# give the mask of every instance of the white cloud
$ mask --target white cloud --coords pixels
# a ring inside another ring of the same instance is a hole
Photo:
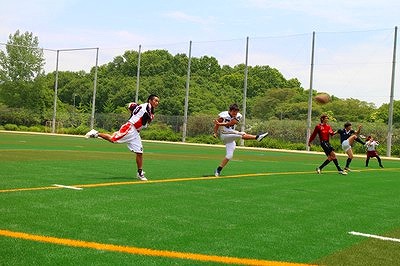
[[[181,11],[170,11],[172,12],[165,13],[165,16],[181,22],[188,22],[203,25],[207,25],[211,23],[209,22],[214,20],[210,17],[204,18],[199,16],[195,16],[187,14]]]
[[[398,11],[400,8],[400,2],[393,0],[376,1],[372,0],[366,0],[350,1],[344,0],[326,1],[304,0],[300,1],[286,0],[277,1],[271,0],[247,0],[242,2],[243,5],[248,7],[265,10],[267,12],[275,13],[280,16],[283,12],[287,12],[293,16],[301,16],[307,18],[309,24],[312,25],[312,21],[315,20],[315,27],[319,26],[322,24],[332,23],[338,29],[338,25],[347,26],[353,28],[370,28],[375,26],[382,27],[381,25],[394,26],[398,23]]]
[[[14,32],[18,29],[12,29],[16,24],[23,28],[27,28],[26,30],[31,31],[28,28],[33,26],[40,22],[45,22],[57,17],[58,13],[63,11],[66,5],[76,1],[76,0],[71,1],[63,0],[54,1],[48,0],[33,1],[25,0],[19,1],[7,1],[7,3],[1,3],[0,19],[3,29],[6,28],[13,30],[10,32]],[[1,31],[0,34],[4,34]]]

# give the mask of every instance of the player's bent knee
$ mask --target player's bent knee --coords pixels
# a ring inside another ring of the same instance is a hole
[[[233,158],[233,154],[226,154],[225,158],[226,156],[226,159],[231,160]]]

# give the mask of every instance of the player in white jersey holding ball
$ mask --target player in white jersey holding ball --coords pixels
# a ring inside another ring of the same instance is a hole
[[[214,120],[214,137],[218,137],[218,131],[221,126],[220,135],[221,139],[224,143],[226,147],[226,153],[225,157],[215,171],[215,175],[216,177],[220,176],[222,170],[226,165],[233,157],[233,154],[236,147],[236,140],[242,139],[247,140],[256,140],[261,141],[268,133],[258,135],[254,135],[248,134],[244,132],[240,132],[236,130],[236,126],[241,120],[242,116],[239,112],[239,108],[237,104],[233,104],[229,107],[229,111],[221,112],[216,120]]]

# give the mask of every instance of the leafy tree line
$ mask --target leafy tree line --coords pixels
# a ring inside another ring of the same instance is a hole
[[[0,108],[19,108],[28,113],[33,123],[42,124],[52,117],[54,91],[55,73],[43,73],[44,62],[43,53],[39,47],[39,39],[28,32],[22,33],[18,31],[9,37],[5,52],[0,50]],[[309,91],[304,89],[296,78],[286,79],[279,70],[269,66],[248,66],[247,118],[267,120],[281,119],[302,120],[307,119],[308,99]],[[243,90],[245,66],[241,64],[234,66],[220,65],[216,58],[208,56],[191,59],[191,68],[189,102],[189,115],[210,114],[214,115],[228,107],[231,103],[235,102],[241,105],[243,101]],[[141,53],[139,101],[144,102],[150,93],[158,94],[161,100],[158,112],[163,115],[183,116],[188,59],[186,54],[171,55],[167,50],[152,50]],[[98,67],[96,103],[96,113],[120,113],[124,111],[124,106],[135,98],[138,58],[138,52],[129,49],[122,55],[117,56],[110,62]],[[68,114],[90,112],[92,103],[94,68],[89,73],[82,71],[60,71],[58,82],[58,112]],[[314,118],[327,112],[338,121],[351,121],[388,122],[388,103],[378,108],[373,104],[355,99],[340,99],[333,96],[331,102],[325,105],[313,104],[312,114]],[[400,123],[400,101],[395,101],[394,123]],[[3,116],[1,123],[6,123]]]

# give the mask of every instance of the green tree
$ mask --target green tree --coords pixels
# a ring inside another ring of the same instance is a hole
[[[274,117],[281,119],[288,117],[284,113],[289,112],[289,107],[285,104],[292,102],[292,99],[295,99],[299,93],[299,90],[294,89],[290,88],[271,88],[266,91],[263,96],[255,97],[255,101],[252,110],[252,112],[256,118],[261,118],[268,119]]]
[[[93,92],[93,81],[89,74],[88,74],[83,71],[75,72],[67,71],[59,72],[58,81],[58,97],[63,103],[67,103],[74,106],[78,106],[82,103],[88,105],[92,100],[91,96]],[[56,73],[53,73],[49,76],[54,77]],[[87,99],[87,103],[82,101]],[[84,97],[87,95],[86,99]]]
[[[378,108],[376,112],[373,113],[373,117],[377,120],[375,121],[383,121],[386,123],[388,123],[389,117],[389,104],[383,104],[382,106]],[[400,101],[394,101],[393,110],[393,123],[399,125],[400,125]]]
[[[38,47],[39,43],[38,38],[27,32],[21,34],[18,29],[14,35],[10,35],[6,47],[6,53],[0,50],[0,74],[2,81],[0,85],[0,101],[9,107],[18,108],[23,108],[28,109],[33,116],[34,112],[43,118],[44,113],[52,106],[52,91],[48,89],[49,85],[48,80],[44,77],[42,69],[44,65],[43,51]]]
[[[276,88],[289,88],[287,80],[284,77],[277,69],[266,66],[255,66],[253,67],[249,67],[248,72],[248,97],[252,97],[263,94],[267,89]]]
[[[340,99],[332,96],[332,101],[329,103],[321,106],[322,110],[327,111],[331,111],[335,116],[338,121],[345,121],[356,122],[369,121],[372,114],[375,109],[375,107],[372,103],[368,103],[364,101],[361,101],[357,99]]]
[[[203,77],[207,77],[210,80],[218,80],[219,75],[221,70],[221,68],[216,58],[207,56],[204,56],[200,58],[192,58],[191,65],[191,72],[193,76],[198,75]]]
[[[0,50],[0,76],[3,81],[31,81],[41,74],[44,64],[43,50],[38,47],[39,43],[38,38],[31,33],[27,32],[21,34],[18,29],[14,35],[10,35],[6,47],[6,53]]]
[[[141,58],[141,68],[140,72],[142,76],[154,76],[161,75],[168,72],[172,72],[173,68],[172,61],[173,63],[173,57],[168,51],[164,50],[153,50],[142,53]]]
[[[6,82],[2,84],[0,92],[1,92],[0,97],[7,100],[4,101],[7,106],[15,108],[25,108],[35,112],[42,113],[46,108],[51,106],[51,100],[52,98],[51,93],[48,92],[46,87],[47,85],[44,78],[38,78],[31,82],[24,81]]]

